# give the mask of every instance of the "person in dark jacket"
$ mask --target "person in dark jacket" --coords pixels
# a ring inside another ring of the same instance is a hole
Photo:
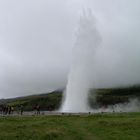
[[[37,114],[38,116],[40,113],[40,105],[38,105],[36,106]]]
[[[20,105],[20,114],[23,115],[23,105]]]

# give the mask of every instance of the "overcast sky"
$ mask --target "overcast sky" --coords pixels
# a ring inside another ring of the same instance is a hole
[[[93,81],[94,87],[103,87],[122,86],[140,84],[140,0],[0,0],[0,98],[5,98],[47,92],[55,89],[59,89],[65,87],[67,83],[67,78],[70,68],[72,56],[72,49],[74,46],[76,39],[75,32],[78,27],[78,23],[79,19],[82,14],[84,9],[90,8],[97,20],[96,23],[102,38],[102,42],[99,48],[97,49],[94,66],[94,76]]]

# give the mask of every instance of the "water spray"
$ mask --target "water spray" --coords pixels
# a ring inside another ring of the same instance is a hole
[[[90,108],[88,104],[88,92],[92,85],[91,84],[91,74],[90,70],[92,65],[93,65],[93,60],[96,50],[99,45],[101,41],[101,38],[96,26],[96,22],[95,18],[92,13],[90,9],[88,12],[84,12],[79,21],[79,27],[76,34],[76,40],[75,45],[73,51],[73,59],[72,64],[68,78],[68,82],[67,84],[66,91],[64,94],[64,99],[62,107],[62,111],[65,112],[86,112],[90,110]]]

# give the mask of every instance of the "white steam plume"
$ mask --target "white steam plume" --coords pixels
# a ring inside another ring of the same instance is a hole
[[[73,50],[73,60],[71,68],[69,75],[68,80],[66,91],[66,92],[64,95],[64,102],[62,106],[62,111],[65,112],[85,112],[89,110],[88,101],[88,92],[92,85],[91,84],[91,66],[93,65],[94,61],[94,57],[96,50],[99,45],[101,41],[101,38],[96,26],[96,21],[91,11],[89,10],[88,12],[84,12],[80,19],[79,23],[79,27],[77,33],[77,37],[74,49]]]
[[[140,111],[140,102],[138,98],[133,98],[128,101],[130,102],[116,104],[114,105],[110,105],[106,108],[102,107],[104,108],[94,109],[90,111],[95,113],[106,112],[136,112]]]

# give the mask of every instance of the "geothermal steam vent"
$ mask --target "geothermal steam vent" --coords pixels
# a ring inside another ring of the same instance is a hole
[[[62,111],[65,112],[85,112],[89,111],[90,107],[88,105],[88,92],[91,87],[90,69],[93,64],[94,55],[98,46],[99,46],[101,39],[95,23],[96,23],[95,19],[90,10],[89,12],[85,14],[85,12],[81,17],[79,23],[79,27],[77,33],[77,37],[73,51],[73,59],[72,64],[69,75],[66,89],[66,93],[64,95],[64,101],[62,107]]]

